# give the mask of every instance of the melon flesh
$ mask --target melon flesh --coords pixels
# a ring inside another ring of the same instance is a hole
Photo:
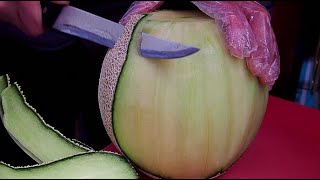
[[[106,129],[113,142],[126,157],[140,169],[153,176],[164,178],[207,178],[215,176],[227,170],[242,155],[254,138],[264,117],[268,96],[268,87],[260,83],[256,76],[252,75],[247,68],[245,61],[231,56],[226,48],[223,36],[213,19],[197,11],[166,11],[162,10],[145,16],[134,16],[127,25],[124,33],[115,47],[107,53],[101,71],[99,90],[99,103],[102,117]],[[145,58],[139,55],[139,45],[141,32],[200,48],[198,52],[190,56],[174,59],[155,59]]]

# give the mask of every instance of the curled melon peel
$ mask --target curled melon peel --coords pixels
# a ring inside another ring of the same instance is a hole
[[[200,12],[190,11],[159,11],[143,16],[139,15],[133,16],[126,26],[123,34],[113,49],[108,52],[102,65],[99,83],[99,105],[104,125],[112,141],[125,156],[142,171],[155,177],[170,178],[206,178],[216,176],[220,173],[226,171],[245,151],[254,138],[263,119],[268,98],[268,87],[260,83],[258,79],[250,73],[244,61],[231,56],[225,46],[223,36],[213,19]],[[141,32],[200,48],[197,53],[183,58],[167,60],[155,59],[149,59],[141,57],[138,50]]]
[[[2,162],[0,164],[0,179],[84,179],[138,179],[138,175],[131,165],[120,155],[109,152],[88,152],[70,156],[54,161],[31,166],[17,167],[13,167],[9,165]]]
[[[66,137],[51,126],[47,124],[31,105],[28,104],[20,88],[17,83],[13,83],[4,88],[1,93],[1,106],[3,110],[2,122],[5,128],[11,137],[21,149],[38,163],[54,161],[71,155],[92,151],[93,149],[88,146],[84,146],[77,142]]]
[[[64,179],[68,178],[73,179],[81,178],[92,179],[137,179],[138,175],[134,168],[124,157],[116,153],[103,151],[96,151],[79,141],[70,139],[66,137],[45,122],[37,112],[26,101],[26,99],[17,83],[10,84],[9,80],[9,76],[0,76],[1,108],[1,116],[3,124],[11,137],[21,149],[38,163],[34,165],[18,167],[14,167],[0,161],[0,179],[53,179]]]
[[[0,93],[10,84],[10,80],[8,75],[4,75],[0,76]],[[1,104],[2,104],[2,101],[0,97],[0,117],[2,120],[3,116],[4,112],[3,114],[3,108]]]

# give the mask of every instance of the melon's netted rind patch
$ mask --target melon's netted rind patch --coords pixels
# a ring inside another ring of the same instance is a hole
[[[100,75],[98,91],[98,99],[100,111],[103,123],[104,126],[110,139],[120,152],[122,153],[116,141],[113,130],[112,119],[112,106],[114,98],[116,88],[119,77],[124,63],[126,59],[128,47],[134,29],[136,25],[143,16],[144,15],[134,15],[131,19],[126,25],[123,33],[119,39],[115,44],[114,48],[110,49],[107,53],[103,62]]]

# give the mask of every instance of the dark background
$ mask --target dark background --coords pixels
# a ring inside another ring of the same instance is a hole
[[[110,142],[101,120],[97,99],[97,90],[101,65],[108,48],[64,34],[50,29],[41,36],[34,38],[28,37],[16,28],[6,24],[0,24],[0,74],[9,74],[12,82],[17,81],[21,86],[28,101],[44,119],[48,123],[67,137],[77,139],[96,149],[102,149]],[[279,78],[270,94],[293,102],[298,84],[298,79],[303,59],[314,54],[319,39],[318,8],[315,3],[291,1],[267,1],[263,3],[268,9],[272,16],[272,23],[277,40],[281,59],[281,72]],[[71,1],[71,5],[117,22],[131,5],[132,1],[102,2],[104,1]],[[2,124],[0,122],[0,138],[1,146],[0,161],[19,166],[36,163],[27,156],[13,141],[8,135]],[[186,9],[195,7],[187,2],[171,2],[166,4],[161,8]]]

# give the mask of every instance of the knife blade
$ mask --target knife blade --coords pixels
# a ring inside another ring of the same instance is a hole
[[[64,6],[52,26],[52,28],[62,32],[88,40],[113,49],[115,43],[118,39],[124,30],[124,26],[109,20],[87,12],[77,8],[70,6]]]
[[[49,13],[55,11],[57,14],[57,5],[53,5],[53,3],[47,3],[45,7],[46,11],[43,15],[43,19],[51,19],[53,22],[52,28],[61,32],[69,34],[80,38],[85,39],[110,48],[113,48],[116,41],[118,40],[124,29],[124,26],[120,24],[101,17],[77,8],[69,5],[62,7],[55,20],[52,20],[52,15]],[[149,58],[155,58],[168,59],[184,57],[193,54],[200,49],[195,47],[185,45],[180,43],[162,39],[142,32],[141,37],[140,52],[142,56]]]
[[[158,38],[145,33],[142,33],[141,47],[140,52],[144,57],[150,58],[171,59],[183,57],[188,56],[197,52],[200,49],[194,47],[185,45],[178,43],[172,43],[172,41],[169,41]]]

